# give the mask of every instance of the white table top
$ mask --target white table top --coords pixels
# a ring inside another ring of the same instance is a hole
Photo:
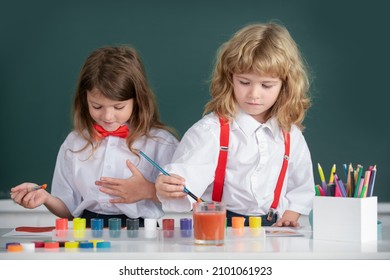
[[[13,242],[25,242],[51,239],[47,237],[1,237],[13,229],[0,229],[0,259],[14,260],[19,259],[122,259],[147,259],[151,260],[158,259],[243,259],[386,259],[390,259],[390,227],[384,227],[377,241],[361,243],[351,242],[340,242],[320,240],[313,240],[310,228],[302,228],[304,236],[284,237],[240,238],[227,238],[223,246],[209,246],[195,245],[193,238],[181,239],[152,240],[122,239],[117,241],[111,240],[111,249],[75,249],[71,250],[63,248],[52,250],[37,248],[32,252],[11,253],[6,251],[6,244]]]

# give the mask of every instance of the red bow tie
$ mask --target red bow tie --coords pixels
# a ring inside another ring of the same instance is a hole
[[[95,124],[93,125],[96,131],[104,138],[108,136],[114,136],[122,138],[126,138],[129,132],[129,129],[127,125],[123,125],[118,128],[117,130],[113,131],[107,131],[101,126],[97,124]]]

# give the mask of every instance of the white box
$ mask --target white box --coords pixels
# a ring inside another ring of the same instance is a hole
[[[364,242],[377,240],[377,197],[358,198],[348,197],[329,197],[315,196],[313,204],[313,239],[329,240],[336,241]]]

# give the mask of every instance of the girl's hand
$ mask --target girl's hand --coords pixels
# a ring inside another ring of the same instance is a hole
[[[180,177],[180,176],[175,174],[171,174],[171,176],[163,175],[159,175],[156,180],[156,187],[157,195],[161,197],[162,198],[182,198],[186,196],[187,195],[184,191],[185,182],[184,178]]]
[[[33,190],[33,186],[34,187],[38,185],[34,183],[23,183],[11,189],[11,194],[10,192],[11,197],[14,201],[16,203],[26,208],[32,209],[40,206],[48,201],[50,195],[47,191],[43,189]]]
[[[299,225],[299,223],[297,222],[300,216],[300,214],[296,212],[288,210],[286,210],[282,217],[276,222],[271,226],[282,227],[298,227]]]
[[[128,160],[126,162],[127,167],[129,168],[133,175],[129,178],[125,179],[120,179],[105,177],[99,178],[101,179],[95,182],[96,185],[100,186],[99,190],[104,193],[118,197],[110,200],[110,203],[133,203],[141,200],[148,199],[158,201],[156,194],[156,190],[154,184],[145,179],[142,173]]]

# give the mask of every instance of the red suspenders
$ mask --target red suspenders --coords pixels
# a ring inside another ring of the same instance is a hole
[[[212,198],[212,200],[220,202],[222,197],[224,181],[226,168],[228,151],[229,141],[229,136],[230,128],[229,121],[219,118],[220,124],[220,150],[217,167],[216,167],[214,183]]]
[[[285,176],[288,165],[289,158],[290,152],[290,133],[288,133],[283,130],[284,143],[285,147],[285,152],[284,154],[282,167],[278,178],[277,184],[274,191],[274,199],[269,210],[267,218],[268,221],[272,221],[274,214],[275,216],[277,206],[278,206],[280,196]]]
[[[229,141],[230,126],[228,121],[221,118],[219,118],[220,124],[220,150],[217,167],[215,173],[215,177],[212,198],[212,200],[220,202],[222,198],[223,188],[226,168],[228,151]],[[284,143],[285,147],[285,151],[283,159],[283,163],[274,192],[274,199],[271,205],[269,210],[267,219],[272,220],[273,216],[278,205],[283,184],[286,172],[288,166],[288,162],[290,153],[290,134],[283,130]]]

